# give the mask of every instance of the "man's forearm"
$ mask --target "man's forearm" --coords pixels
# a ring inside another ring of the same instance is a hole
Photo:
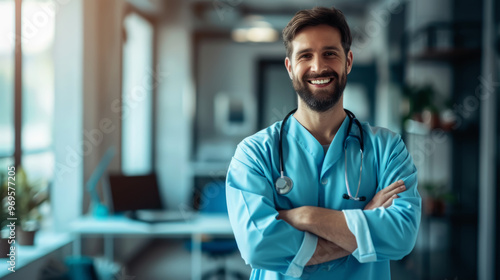
[[[350,253],[337,245],[318,236],[318,241],[316,249],[313,255],[306,265],[313,265],[323,263],[344,257],[350,254]]]
[[[282,219],[301,231],[307,231],[321,237],[337,246],[337,245],[346,251],[352,253],[357,247],[357,243],[355,237],[348,228],[344,215],[341,211],[311,206],[305,206],[287,210],[283,210],[279,211],[278,219]],[[365,206],[364,210],[369,210],[381,207],[387,208],[392,205],[394,199],[399,198],[398,194],[405,191],[406,187],[403,180],[398,180],[377,193],[369,203]]]
[[[308,211],[310,212],[304,222],[305,230],[336,244],[347,251],[352,253],[357,247],[357,243],[355,237],[348,228],[344,214],[340,211],[317,207],[308,207]]]
[[[357,243],[355,237],[348,228],[344,215],[341,211],[311,206],[306,206],[280,212],[279,218],[286,221],[296,228],[303,231],[307,231],[336,244],[345,250],[352,253],[357,247]]]

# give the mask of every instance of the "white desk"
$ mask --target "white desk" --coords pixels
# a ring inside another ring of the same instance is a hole
[[[81,237],[84,235],[102,235],[104,238],[104,254],[109,260],[113,260],[113,238],[116,236],[135,236],[160,237],[169,238],[190,236],[192,240],[192,254],[191,258],[192,264],[192,279],[197,280],[201,279],[201,260],[202,256],[201,247],[201,238],[202,234],[216,235],[222,237],[232,237],[233,233],[228,219],[227,214],[199,214],[192,219],[185,221],[180,221],[150,224],[133,220],[123,216],[112,216],[100,219],[97,219],[93,217],[85,216],[76,221],[71,224],[71,230],[75,235],[75,240],[73,250],[73,254],[77,256],[81,255]]]

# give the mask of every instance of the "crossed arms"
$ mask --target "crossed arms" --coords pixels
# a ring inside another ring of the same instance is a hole
[[[314,207],[303,207],[277,212],[277,203],[274,199],[273,175],[265,170],[270,170],[271,160],[261,152],[262,148],[251,139],[241,143],[235,153],[228,172],[226,189],[229,218],[243,259],[254,268],[277,272],[298,278],[302,273],[305,265],[317,264],[340,258],[350,254],[361,263],[399,259],[411,252],[415,243],[419,225],[421,201],[417,188],[417,171],[403,142],[399,136],[375,131],[380,134],[378,146],[383,146],[384,150],[377,155],[377,182],[381,188],[364,209],[352,209],[340,211]],[[390,183],[403,179],[406,190],[395,190],[401,185]],[[393,197],[395,193],[401,197]]]
[[[318,242],[314,254],[306,265],[312,265],[326,262],[346,256],[352,253],[357,247],[357,245],[355,237],[348,228],[344,214],[340,211],[325,208],[310,206],[305,206],[287,210],[279,211],[278,219],[282,219],[297,229],[302,231],[306,231],[318,236]],[[404,192],[406,188],[403,181],[399,180],[378,192],[369,203],[365,206],[364,210],[374,209],[378,207],[382,207],[387,208],[392,204],[393,200],[399,197],[398,193]]]

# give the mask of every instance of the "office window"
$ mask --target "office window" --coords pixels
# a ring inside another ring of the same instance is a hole
[[[6,166],[14,160],[10,157],[14,155],[14,47],[15,21],[15,5],[14,0],[0,0],[0,34],[4,35],[0,41],[0,165],[1,171],[6,170]]]
[[[55,20],[54,15],[47,9],[51,7],[53,0],[23,0],[22,13],[23,38],[22,45],[22,106],[22,164],[30,177],[34,179],[51,177],[53,172],[54,160],[52,149],[52,131],[54,104],[54,66],[52,53],[53,49]]]
[[[30,180],[35,181],[42,180],[47,181],[52,179],[54,168],[54,157],[52,149],[52,133],[54,94],[54,69],[52,53],[53,49],[55,19],[54,0],[0,0],[0,34],[4,35],[0,41],[0,163],[1,171],[6,170],[6,166],[15,164],[23,166]],[[21,20],[19,26],[22,36],[16,35],[16,15],[20,15]],[[21,43],[20,54],[21,60],[16,60],[16,40]],[[20,114],[16,114],[16,97],[20,97],[21,103]],[[15,69],[21,69],[21,75],[17,77]],[[16,89],[15,84],[16,80],[20,81],[20,86]],[[19,156],[16,163],[15,156]]]
[[[123,108],[122,131],[122,172],[129,175],[136,174],[144,174],[152,172],[152,148],[153,142],[152,138],[153,130],[153,85],[154,81],[153,66],[153,25],[145,19],[135,13],[131,13],[126,17],[124,25],[125,25],[126,35],[123,50],[123,73],[122,96],[123,100],[122,104]]]

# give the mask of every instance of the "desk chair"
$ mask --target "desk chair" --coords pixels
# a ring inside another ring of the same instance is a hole
[[[204,186],[201,195],[199,211],[203,213],[227,213],[227,209],[225,187],[225,181],[214,181]],[[228,238],[216,238],[201,244],[202,252],[206,253],[213,258],[224,258],[238,251],[238,247],[234,238],[226,239]],[[248,277],[239,272],[226,270],[225,263],[224,261],[219,267],[202,275],[202,280],[215,279],[248,279]]]

